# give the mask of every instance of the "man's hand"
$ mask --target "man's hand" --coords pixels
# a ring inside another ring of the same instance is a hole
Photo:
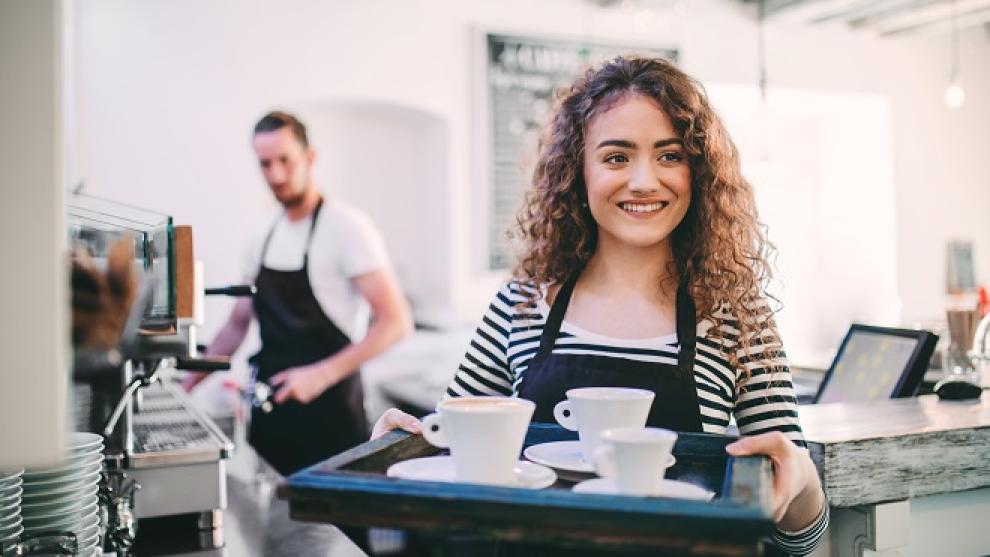
[[[269,384],[273,387],[279,387],[274,397],[276,403],[281,404],[291,399],[303,404],[307,404],[340,381],[342,377],[338,374],[325,362],[290,368],[276,374],[269,379]]]
[[[195,372],[191,371],[186,373],[181,382],[181,386],[186,392],[190,392],[210,374],[203,372]]]
[[[825,499],[817,473],[808,451],[796,446],[779,431],[771,432],[742,438],[726,447],[727,452],[732,456],[765,455],[771,459],[773,466],[773,502],[774,522],[782,529],[788,531],[798,531],[813,522],[825,503]]]

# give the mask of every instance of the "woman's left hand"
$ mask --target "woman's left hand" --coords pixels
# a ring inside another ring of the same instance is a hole
[[[727,452],[732,456],[765,455],[771,459],[774,471],[773,500],[774,521],[780,529],[787,531],[798,531],[811,524],[817,517],[825,503],[824,496],[816,469],[807,450],[798,447],[780,432],[774,431],[766,433],[742,438],[726,447]]]

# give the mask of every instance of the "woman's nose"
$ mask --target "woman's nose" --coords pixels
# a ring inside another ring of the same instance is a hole
[[[631,191],[644,193],[656,191],[659,187],[659,182],[651,161],[645,161],[637,164],[633,167],[628,186]]]

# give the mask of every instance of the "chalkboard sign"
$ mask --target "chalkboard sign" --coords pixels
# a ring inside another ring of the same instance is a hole
[[[496,270],[508,268],[513,264],[512,252],[506,234],[511,228],[529,182],[539,134],[551,111],[556,88],[568,85],[588,68],[620,55],[637,54],[677,61],[677,50],[670,48],[648,48],[619,44],[611,45],[574,41],[487,34],[487,88],[490,136],[489,140],[491,192],[488,223],[489,269]]]

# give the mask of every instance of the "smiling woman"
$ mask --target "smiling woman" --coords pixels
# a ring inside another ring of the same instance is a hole
[[[819,543],[828,522],[828,510],[816,470],[805,448],[789,371],[765,291],[770,247],[758,223],[752,189],[741,175],[736,150],[699,84],[663,59],[618,58],[588,72],[564,92],[545,132],[530,192],[518,220],[526,250],[510,281],[496,294],[447,390],[447,396],[510,395],[535,401],[535,422],[554,422],[554,408],[572,388],[613,387],[644,389],[655,394],[646,425],[680,431],[725,434],[733,417],[743,437],[726,448],[732,455],[765,454],[774,461],[775,543],[789,553],[808,554]],[[415,422],[390,411],[376,426],[415,429]]]
[[[601,245],[607,243],[641,247],[655,246],[669,252],[669,235],[685,216],[691,200],[691,172],[684,153],[683,142],[678,138],[670,120],[655,102],[639,94],[629,93],[625,99],[610,110],[593,118],[587,126],[585,143],[594,147],[586,152],[584,159],[584,171],[590,212],[599,228],[598,242],[602,249],[615,249]]]

